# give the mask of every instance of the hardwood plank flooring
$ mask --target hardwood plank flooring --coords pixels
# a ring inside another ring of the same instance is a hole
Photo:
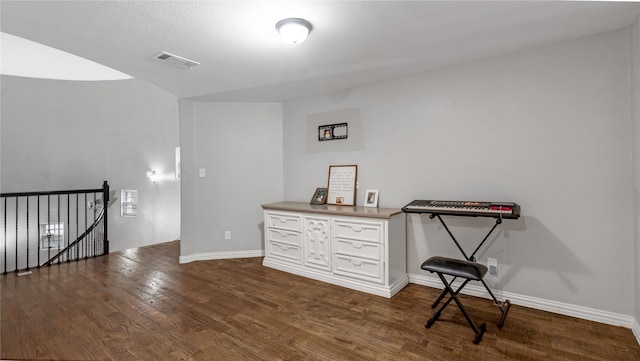
[[[475,322],[487,322],[487,330],[480,345],[472,344],[473,332],[456,306],[450,305],[431,329],[425,329],[424,324],[432,312],[430,305],[439,293],[438,289],[410,284],[390,300],[262,267],[260,258],[206,261],[178,265],[179,242],[171,242],[111,254],[107,256],[34,270],[32,275],[19,277],[15,274],[0,276],[0,358],[15,360],[372,360],[574,360],[587,361],[640,360],[640,347],[630,330],[513,305],[503,329],[496,328],[499,312],[489,300],[465,296],[460,297]]]

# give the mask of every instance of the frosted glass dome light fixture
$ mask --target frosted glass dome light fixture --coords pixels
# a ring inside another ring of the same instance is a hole
[[[303,42],[308,36],[312,29],[312,25],[307,20],[299,18],[288,18],[279,21],[276,25],[276,29],[279,33],[282,39],[286,42],[292,44],[298,44]]]

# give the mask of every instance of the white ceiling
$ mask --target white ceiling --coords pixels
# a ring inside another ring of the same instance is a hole
[[[237,101],[281,101],[350,88],[383,80],[627,27],[632,23],[640,11],[639,2],[555,2],[533,1],[496,2],[474,1],[129,1],[2,1],[0,5],[0,30],[80,56],[153,84],[181,98],[188,97],[204,100]],[[275,23],[285,17],[302,17],[311,22],[314,28],[306,42],[299,45],[290,45],[278,40]],[[183,70],[152,58],[163,50],[202,63],[191,70]]]
[[[0,54],[2,55],[0,63],[0,74],[15,76],[50,79],[88,81],[113,80],[132,79],[129,75],[119,72],[113,69],[86,59],[45,45],[12,35],[0,31]]]

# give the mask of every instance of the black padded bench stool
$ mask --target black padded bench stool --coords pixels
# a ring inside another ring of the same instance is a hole
[[[478,327],[474,323],[457,296],[467,283],[471,281],[481,281],[487,271],[487,267],[481,264],[469,261],[443,257],[439,256],[435,256],[426,260],[421,266],[422,269],[437,274],[451,297],[437,310],[427,322],[425,327],[430,328],[440,316],[441,312],[446,308],[451,301],[455,301],[461,311],[476,334],[473,343],[477,344],[481,341],[486,328],[485,322]],[[462,284],[455,292],[451,287],[444,275],[448,275],[464,279]]]

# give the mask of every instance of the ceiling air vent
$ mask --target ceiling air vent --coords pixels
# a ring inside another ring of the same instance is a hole
[[[186,69],[190,69],[200,64],[200,63],[163,51],[163,52],[155,56],[156,59],[164,61],[175,65],[181,68]]]

